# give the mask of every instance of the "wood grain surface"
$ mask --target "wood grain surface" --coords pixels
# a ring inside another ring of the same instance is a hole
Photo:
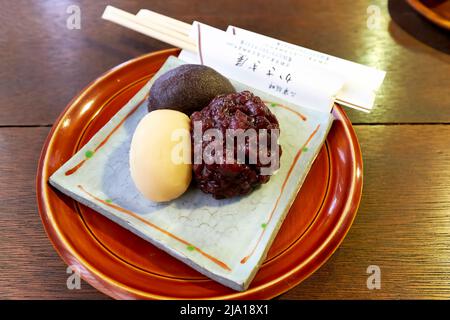
[[[159,41],[150,39],[99,19],[107,3],[135,13],[139,8],[149,8],[185,21],[198,20],[222,28],[232,24],[310,48],[386,70],[388,74],[378,97],[374,111],[370,115],[349,111],[361,144],[364,162],[364,186],[362,202],[356,219],[344,242],[327,263],[300,285],[282,295],[280,299],[349,299],[450,298],[450,84],[450,35],[427,21],[411,9],[404,0],[384,1],[319,0],[265,1],[256,0],[234,1],[169,0],[141,1],[1,1],[0,71],[0,299],[103,299],[108,298],[83,281],[80,290],[68,290],[66,267],[53,248],[44,231],[36,207],[34,181],[40,150],[53,122],[73,96],[102,73],[122,62],[142,54],[169,47]],[[81,30],[66,29],[67,7],[75,3],[81,8]],[[368,265],[378,265],[381,270],[381,290],[369,290],[366,285]],[[375,27],[372,20],[378,9],[380,14]]]

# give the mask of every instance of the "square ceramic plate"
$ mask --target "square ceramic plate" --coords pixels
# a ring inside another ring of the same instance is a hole
[[[140,119],[147,113],[146,98],[153,81],[161,74],[184,62],[171,56],[156,75],[82,148],[50,177],[50,183],[63,192],[85,205],[99,212],[120,225],[148,241],[207,276],[231,288],[241,291],[246,289],[255,275],[282,223],[327,135],[333,119],[331,115],[304,109],[235,82],[232,83],[238,91],[249,90],[262,98],[277,117],[280,124],[280,143],[283,149],[280,168],[270,181],[247,196],[225,200],[217,200],[195,188],[191,188],[181,197],[168,203],[157,204],[143,198],[134,186],[129,173],[128,155],[131,138]]]

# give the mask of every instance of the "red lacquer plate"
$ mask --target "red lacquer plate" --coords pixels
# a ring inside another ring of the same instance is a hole
[[[67,264],[79,269],[83,279],[102,292],[114,298],[123,299],[145,298],[150,299],[269,299],[289,290],[313,273],[332,255],[344,238],[356,215],[362,191],[362,162],[360,148],[350,121],[339,106],[335,106],[333,112],[336,119],[327,138],[265,260],[249,289],[244,292],[236,292],[209,279],[101,215],[64,195],[49,185],[48,178],[95,134],[157,71],[169,55],[178,55],[178,48],[148,54],[117,66],[93,82],[71,101],[54,125],[43,147],[37,174],[37,198],[39,211],[46,231],[56,250]]]
[[[424,17],[436,25],[446,29],[450,30],[450,0],[407,0],[407,3],[416,11]]]

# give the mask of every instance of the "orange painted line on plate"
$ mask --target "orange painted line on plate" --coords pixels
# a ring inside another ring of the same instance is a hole
[[[269,102],[271,101],[262,101],[266,104],[276,104],[277,106],[292,112],[296,114],[298,116],[304,121],[307,121],[307,117],[302,114],[299,112],[291,108],[279,103]]]
[[[121,212],[131,216],[136,219],[149,226],[174,239],[187,246],[192,248],[206,258],[228,271],[231,271],[231,269],[228,265],[216,258],[208,254],[199,248],[193,245],[187,241],[175,235],[160,227],[145,219],[133,212],[99,198],[86,190],[80,185],[78,185],[78,188],[95,200],[100,202],[103,204]]]
[[[94,148],[93,154],[106,144],[106,143],[111,137],[118,129],[133,113],[137,111],[137,110],[140,106],[147,98],[147,96],[142,100],[124,117],[111,131],[100,143],[95,149]],[[65,175],[68,176],[74,173],[80,168],[81,168],[88,158],[85,158],[79,163],[77,165],[70,169],[65,172]]]
[[[295,165],[303,152],[304,149],[309,143],[315,135],[320,127],[320,123],[311,134],[303,145],[296,154],[293,162],[289,169],[288,173],[283,183],[275,204],[273,208],[266,224],[267,225],[269,224],[278,205],[282,194]],[[255,245],[248,255],[243,258],[240,262],[242,264],[246,263],[251,256],[252,256],[259,244],[267,228],[266,226],[262,231]],[[288,109],[292,111],[292,110],[288,108]]]
[[[65,172],[65,175],[68,176],[74,173],[84,164],[87,159],[88,158],[84,159],[75,166],[74,167],[70,169]]]

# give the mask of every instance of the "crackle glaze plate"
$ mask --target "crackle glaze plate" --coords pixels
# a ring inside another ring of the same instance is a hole
[[[178,61],[168,56],[178,54],[178,50],[166,50],[137,58],[115,68],[96,80],[71,102],[55,124],[43,148],[37,175],[37,195],[40,214],[49,237],[65,262],[80,269],[83,278],[101,291],[115,298],[254,299],[271,298],[293,287],[321,266],[342,241],[356,214],[362,187],[362,162],[358,143],[349,121],[340,107],[335,106],[330,119],[296,110],[256,91],[267,102],[280,120],[281,130],[280,142],[284,148],[280,170],[270,182],[246,197],[229,201],[215,200],[192,189],[171,204],[157,205],[140,198],[127,174],[125,156],[134,127],[145,112],[144,100],[153,76],[162,66],[166,68]]]

